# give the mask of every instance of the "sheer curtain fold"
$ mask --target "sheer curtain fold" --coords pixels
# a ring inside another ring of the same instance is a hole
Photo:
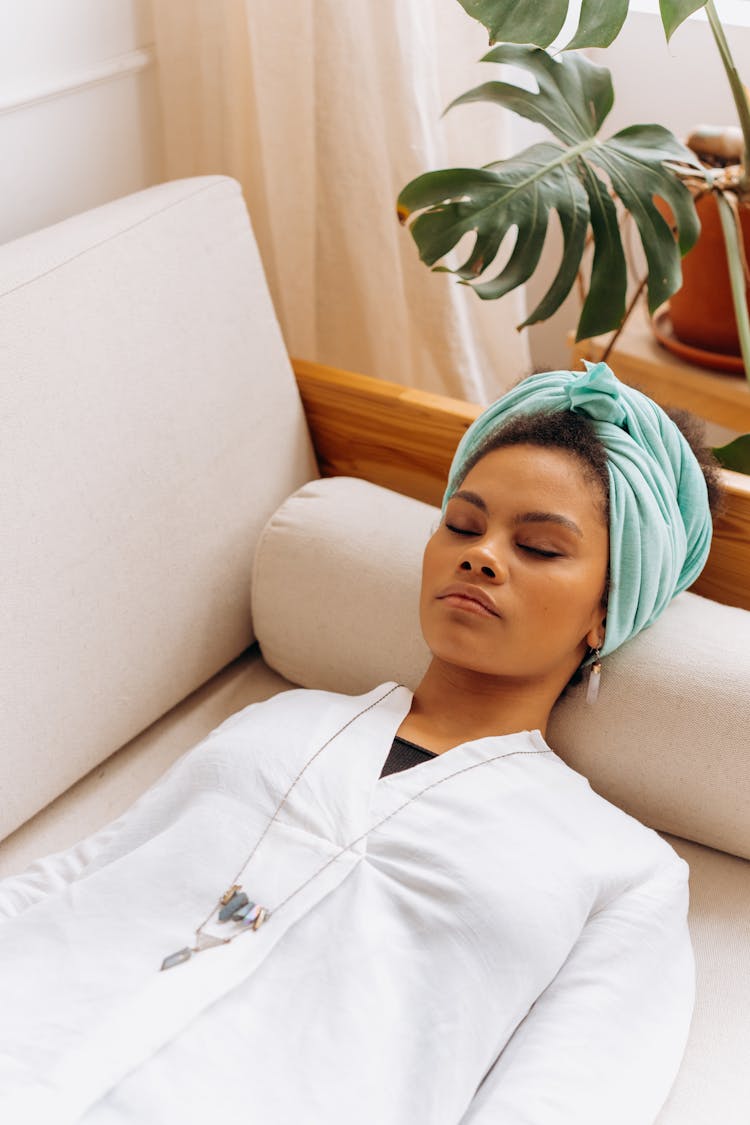
[[[152,0],[163,121],[165,178],[220,172],[235,176],[243,187],[289,353],[479,402],[490,401],[529,370],[527,342],[513,327],[524,317],[521,293],[485,304],[450,277],[431,273],[419,261],[413,240],[395,219],[395,199],[401,187],[418,173],[441,166],[485,163],[509,152],[509,124],[505,112],[493,106],[460,107],[441,121],[441,113],[452,97],[487,77],[475,62],[486,48],[486,36],[453,0],[273,0]]]

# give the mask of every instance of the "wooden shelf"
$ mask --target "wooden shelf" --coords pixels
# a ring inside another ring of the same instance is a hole
[[[714,372],[683,361],[658,344],[651,331],[643,311],[639,308],[630,319],[609,356],[608,362],[619,379],[647,394],[661,405],[687,409],[710,421],[740,432],[750,432],[750,384],[744,376]],[[603,336],[574,343],[571,333],[569,340],[573,348],[573,366],[578,367],[581,359],[599,361],[611,337]]]

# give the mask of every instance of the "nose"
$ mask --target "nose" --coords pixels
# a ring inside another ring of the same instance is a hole
[[[471,545],[463,553],[459,562],[459,567],[462,571],[480,573],[490,580],[497,581],[505,581],[506,575],[504,565],[495,552],[489,550],[486,545]]]

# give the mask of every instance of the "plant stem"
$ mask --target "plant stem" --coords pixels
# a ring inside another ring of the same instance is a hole
[[[738,241],[742,236],[739,221],[729,203],[721,192],[716,192],[716,199],[726,248],[734,310],[746,376],[750,383],[750,322],[746,294],[746,283]]]
[[[750,187],[750,109],[744,87],[731,54],[724,30],[714,5],[714,0],[707,0],[705,10],[730,86],[737,110],[744,141],[744,152],[740,188],[741,192],[747,192]]]
[[[628,306],[621,322],[609,341],[603,354],[601,360],[605,362],[622,332],[642,293],[647,283],[648,277],[647,274],[638,285],[636,290]]]

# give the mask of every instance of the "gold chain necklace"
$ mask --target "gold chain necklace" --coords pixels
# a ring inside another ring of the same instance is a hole
[[[403,685],[397,684],[378,699],[357,713],[324,742],[303,767],[289,787],[252,850],[216,904],[195,931],[195,944],[184,948],[166,957],[161,966],[161,972],[186,962],[194,955],[216,946],[228,944],[245,933],[255,931],[338,858],[427,791],[454,776],[500,758],[533,753],[551,753],[551,751],[515,751],[475,762],[429,784],[336,853],[272,910],[250,901],[239,880],[298,780],[313,761],[333,740],[360,717],[375,707]],[[234,921],[237,925],[234,933],[226,937],[218,937],[204,932],[204,928],[212,919],[217,914],[219,924]]]
[[[397,684],[377,700],[356,714],[327,739],[304,765],[287,790],[255,845],[216,904],[195,931],[195,943],[167,956],[161,966],[161,972],[186,962],[194,955],[210,948],[229,943],[244,933],[258,930],[263,923],[334,861],[358,841],[353,841],[337,853],[272,911],[265,907],[250,901],[239,880],[280,811],[292,790],[308,767],[333,740],[362,715],[376,706],[403,685]],[[223,924],[231,920],[239,924],[235,933],[223,938],[204,933],[204,927],[218,914],[218,921]]]

